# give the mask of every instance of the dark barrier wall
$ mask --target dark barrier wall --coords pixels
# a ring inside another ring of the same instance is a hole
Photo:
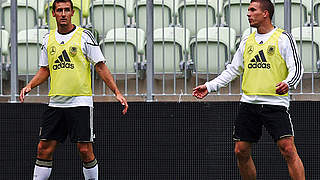
[[[233,150],[232,133],[233,122],[238,111],[239,102],[216,102],[204,103],[195,102],[191,103],[129,103],[129,110],[127,115],[121,116],[122,107],[117,103],[95,103],[94,111],[96,135],[95,151],[99,164],[100,180],[236,180],[240,179]],[[39,128],[41,114],[46,110],[46,104],[0,104],[1,119],[0,136],[0,179],[21,180],[31,180],[32,176],[38,140]],[[296,144],[300,155],[304,163],[308,180],[320,180],[320,166],[319,162],[320,136],[319,130],[320,102],[292,102],[290,111],[296,134]],[[282,180],[289,179],[286,164],[269,135],[264,131],[263,137],[259,143],[253,146],[253,157],[257,167],[258,179],[263,180]],[[75,145],[68,141],[58,147],[54,156],[54,167],[50,180],[76,180],[83,179],[81,162]]]

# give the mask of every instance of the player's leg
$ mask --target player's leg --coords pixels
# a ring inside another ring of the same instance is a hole
[[[43,141],[41,140],[38,145],[37,158],[35,165],[34,171],[33,180],[47,180],[49,177],[51,173],[52,168],[53,158],[52,160],[53,153],[57,145],[57,141],[53,140],[49,141]]]
[[[83,172],[86,180],[91,179],[98,180],[98,165],[97,161],[93,152],[93,148],[92,143],[77,143],[77,147],[78,147],[81,159],[83,163]]]
[[[93,148],[92,143],[84,143],[80,142],[78,143],[77,144],[77,145],[80,155],[81,160],[85,162],[90,162],[94,160],[95,158],[93,151]]]
[[[64,124],[64,116],[63,109],[61,108],[48,107],[48,109],[43,113],[40,131],[40,141],[38,145],[37,159],[34,171],[34,180],[47,180],[49,177],[52,169],[53,159],[52,157],[58,143],[59,142],[63,142],[67,136],[67,131]]]
[[[290,115],[287,108],[283,106],[277,106],[269,105],[264,107],[263,113],[264,115],[264,125],[269,133],[277,144],[279,148],[281,153],[285,159],[288,165],[289,174],[293,180],[304,180],[305,178],[304,168],[301,160],[297,152],[294,142],[294,133],[293,126]]]
[[[38,145],[37,158],[39,159],[52,160],[53,158],[53,153],[56,148],[56,147],[58,143],[56,140],[40,140],[39,144]]]
[[[67,117],[69,126],[70,138],[72,142],[77,143],[77,145],[83,165],[83,172],[86,180],[90,179],[94,180],[98,180],[98,165],[97,161],[93,152],[93,143],[94,139],[93,126],[93,108],[89,107],[76,107],[72,108],[69,108]]]
[[[235,149],[234,149],[237,160],[238,166],[243,180],[256,180],[256,169],[253,161],[251,155],[251,147],[252,143],[258,142],[261,136],[262,132],[262,122],[261,122],[258,114],[261,108],[261,105],[252,104],[246,103],[241,103],[240,106],[238,115],[235,121],[233,136],[235,143]]]
[[[238,167],[240,171],[241,176],[243,179],[244,180],[255,180],[256,178],[256,169],[253,161],[251,155],[251,143],[243,141],[239,141],[235,143],[235,154],[237,158],[237,161]]]
[[[284,137],[286,138],[282,138],[277,141],[277,144],[283,157],[284,157],[288,165],[288,167],[289,173],[292,179],[293,180],[305,180],[305,176],[304,167],[302,162],[297,152],[296,146],[295,146],[293,137]]]

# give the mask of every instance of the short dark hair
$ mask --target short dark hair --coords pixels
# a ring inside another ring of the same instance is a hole
[[[56,3],[61,2],[70,2],[71,6],[71,9],[73,9],[73,4],[71,0],[54,0],[52,7],[53,9],[51,10],[55,11],[56,7]]]
[[[273,3],[269,0],[251,0],[251,2],[249,3],[256,2],[257,2],[261,4],[261,8],[264,10],[267,10],[269,12],[269,16],[270,20],[272,20],[274,12],[274,7]]]

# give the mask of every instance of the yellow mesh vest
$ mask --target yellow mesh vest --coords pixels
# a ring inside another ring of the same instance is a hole
[[[81,36],[84,30],[85,29],[80,28],[79,27],[69,41],[64,44],[61,44],[56,41],[55,34],[55,30],[51,30],[49,37],[47,50],[51,81],[50,82],[50,89],[49,96],[54,96],[58,95],[65,96],[91,96],[92,94],[91,84],[90,63],[86,59],[81,49]]]
[[[281,56],[278,45],[278,40],[280,36],[284,31],[284,30],[278,28],[264,44],[258,44],[255,39],[255,32],[250,35],[247,40],[243,56],[244,62],[244,70],[242,86],[243,92],[247,95],[263,95],[282,96],[286,96],[289,94],[281,95],[276,94],[276,84],[283,81],[288,76],[288,71],[285,60]]]

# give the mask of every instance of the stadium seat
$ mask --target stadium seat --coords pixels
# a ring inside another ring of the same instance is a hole
[[[313,11],[314,15],[314,20],[317,24],[319,27],[320,19],[320,0],[313,0],[313,7],[314,13]]]
[[[224,4],[223,8],[223,12],[224,16],[225,24],[229,26],[235,30],[238,37],[241,37],[242,34],[241,34],[245,29],[249,28],[248,18],[247,17],[248,9],[250,2],[250,0],[241,0],[241,2],[240,4],[240,0],[230,0],[230,5],[228,0]]]
[[[177,9],[176,7],[178,6],[179,0],[154,0],[153,3],[154,7],[153,12],[154,10],[154,29],[165,27],[167,27],[172,24],[175,24],[176,19],[177,15]],[[146,14],[146,10],[147,0],[138,0],[136,5],[137,11],[135,9],[135,15],[137,26],[138,27],[142,29],[146,32],[147,23],[146,22],[147,19]],[[162,6],[163,4],[163,8],[162,10]]]
[[[305,26],[308,22],[308,14],[311,6],[310,1],[311,0],[291,0],[291,19],[292,17],[291,26],[292,28],[299,27],[301,26],[299,25]],[[275,3],[275,13],[273,18],[274,22],[274,26],[275,25],[281,28],[284,28],[284,20],[285,16],[284,11],[284,1],[286,0],[276,0]],[[302,14],[300,14],[300,3],[301,5]],[[300,21],[300,17],[302,17],[302,21]],[[302,3],[299,2],[301,1]]]
[[[167,27],[165,28],[159,28],[154,31],[154,70],[155,74],[164,74],[179,73],[182,68],[180,67],[180,63],[185,61],[185,56],[189,53],[189,49],[190,33],[188,29],[177,27]]]
[[[26,30],[23,30],[19,32],[17,36],[18,40],[18,75],[35,75],[36,73],[39,69],[39,62],[41,46],[43,41],[43,38],[46,33],[48,33],[48,29],[30,29]]]
[[[113,74],[136,74],[136,66],[135,64],[139,61],[137,55],[144,55],[145,32],[141,29],[133,28],[118,28],[110,30],[109,31],[104,39],[100,42],[100,46],[107,60],[107,65]]]
[[[18,32],[21,30],[26,29],[30,29],[36,27],[37,25],[38,18],[43,18],[44,16],[44,10],[45,0],[28,0],[30,1],[22,0],[17,0],[17,15],[18,19],[17,26]],[[3,26],[4,24],[4,29],[8,31],[10,34],[11,26],[10,28],[11,20],[11,16],[10,11],[11,5],[11,1],[7,0],[9,1],[2,2],[1,6],[2,10],[1,15]]]
[[[9,43],[9,33],[5,30],[0,30],[0,49],[1,55],[4,55],[5,56],[9,54],[9,47],[8,49]]]
[[[247,36],[249,36],[252,32],[256,31],[256,28],[250,27],[248,28],[242,32],[242,34],[241,38],[236,38],[236,44],[235,42],[236,45],[235,46],[237,50],[239,46],[242,39],[243,39]]]
[[[197,39],[193,38],[190,43],[191,51],[191,57],[194,63],[195,71],[201,74],[218,74],[222,72],[225,68],[225,64],[230,60],[231,62],[231,56],[229,60],[229,53],[231,55],[235,53],[235,43],[236,33],[234,29],[227,27],[209,27],[207,36],[207,28],[200,29],[197,35]]]
[[[185,3],[183,0],[179,2],[178,8],[179,18],[179,22],[182,26],[187,28],[190,30],[191,36],[195,35],[198,30],[207,26],[207,23],[208,23],[208,27],[212,27],[219,23],[222,15],[223,0],[185,0]],[[197,19],[195,19],[195,18],[197,14]],[[208,22],[206,20],[206,18],[208,18]],[[183,21],[186,19],[186,22]],[[208,10],[207,8],[208,5]],[[208,12],[208,17],[207,15]]]
[[[111,0],[94,0],[92,4],[91,5],[90,10],[92,10],[90,19],[93,26],[93,28],[97,30],[100,36],[105,36],[107,32],[111,29],[116,28],[123,28],[127,23],[126,24],[128,16],[129,17],[133,17],[133,11],[134,1],[136,0],[115,0],[117,1]]]
[[[73,1],[74,14],[72,18],[72,23],[78,26],[82,25],[82,21],[81,23],[82,18],[86,18],[89,16],[89,12],[90,0],[73,0],[72,3]],[[48,25],[50,30],[56,28],[56,21],[54,17],[52,15],[52,10],[53,0],[50,1],[50,7],[48,12],[48,3],[45,4],[45,21],[46,21]],[[47,17],[49,13],[49,23],[47,22],[48,18]],[[82,17],[81,15],[82,13]]]
[[[235,29],[238,37],[241,37],[241,33],[246,29],[250,27],[249,26],[247,15],[248,9],[250,2],[250,0],[241,0],[241,4],[239,0],[230,0],[230,4],[229,5],[229,1],[224,2],[224,15],[225,23],[229,26]],[[284,0],[275,0],[277,1],[273,1],[275,6],[275,13],[273,17],[273,24],[281,28],[284,28]],[[292,27],[300,27],[300,0],[291,0],[292,16]],[[301,23],[303,27],[308,21],[308,10],[310,6],[309,0],[302,0],[302,5],[301,3],[302,11],[302,21]]]
[[[319,63],[320,57],[319,57],[320,37],[319,38],[320,31],[320,27],[313,27],[313,40],[312,37],[312,27],[304,27],[300,28],[296,28],[292,29],[292,34],[293,36],[296,40],[298,48],[297,50],[300,55],[304,68],[304,72],[307,73],[314,72],[319,71]],[[300,54],[300,46],[302,49],[302,54]],[[312,55],[312,48],[314,53]],[[300,41],[302,41],[302,44],[300,44]],[[312,41],[314,46],[312,47],[312,46]]]
[[[9,49],[9,33],[5,30],[0,30],[0,58],[1,56],[0,65],[1,69],[0,70],[1,71],[0,76],[0,82],[2,81],[3,80],[9,80],[10,76],[10,71],[9,73],[10,68],[10,64],[11,64],[9,60],[8,61]],[[0,83],[0,87],[0,90],[3,86]]]

